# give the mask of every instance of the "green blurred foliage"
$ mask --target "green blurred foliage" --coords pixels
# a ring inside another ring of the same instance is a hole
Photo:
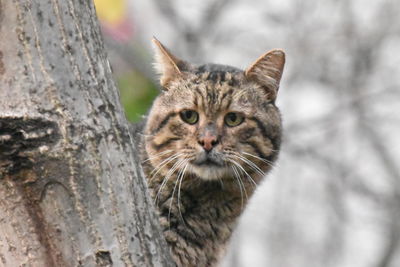
[[[153,100],[158,94],[158,90],[155,84],[149,79],[138,72],[134,71],[120,75],[117,77],[117,81],[120,92],[121,101],[125,109],[126,116],[130,121],[135,122],[140,121],[142,116],[146,113],[150,106]]]

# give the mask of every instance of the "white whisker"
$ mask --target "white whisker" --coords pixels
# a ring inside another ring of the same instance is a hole
[[[254,185],[256,187],[257,187],[257,183],[255,183],[255,182],[245,169],[238,163],[231,158],[231,161],[229,161],[236,165],[239,169],[240,170],[245,174]]]
[[[224,190],[224,184],[222,179],[220,178],[222,177],[218,177],[218,179],[221,185],[221,189]]]
[[[184,219],[182,215],[180,204],[181,190],[182,181],[183,181],[186,170],[189,164],[186,161],[186,164],[181,175],[180,180],[178,177],[179,182],[178,193],[178,208],[180,217],[184,225],[185,225],[185,223]]]
[[[243,185],[241,181],[241,178],[236,166],[235,165],[231,165],[233,172],[234,170],[234,174],[235,180],[236,180],[240,190],[241,198],[241,208],[242,210],[244,205],[243,190]],[[245,187],[244,189],[246,196],[246,200],[247,198],[247,193]]]
[[[144,163],[148,161],[162,156],[163,155],[167,154],[173,151],[174,150],[165,150],[165,151],[158,153],[157,154],[147,158],[148,159],[143,160],[142,163]]]
[[[158,164],[150,174],[151,175],[153,175],[150,177],[150,181],[157,175],[159,171],[163,168],[169,163],[173,160],[185,154],[183,153],[177,153],[173,155],[172,155]]]
[[[260,169],[255,163],[248,159],[237,153],[237,154],[234,155],[236,156],[241,160],[247,164],[251,168],[262,176],[265,176],[265,172]]]
[[[176,170],[178,168],[179,168],[182,163],[184,163],[185,160],[184,159],[180,159],[178,160],[177,160],[168,172],[164,178],[162,183],[159,189],[155,199],[155,203],[157,203],[160,194],[163,190],[163,189],[168,181],[172,175]]]
[[[169,221],[170,219],[171,209],[172,207],[174,195],[176,189],[178,185],[181,174],[183,170],[183,168],[181,168],[178,173],[177,178],[175,182],[175,184],[172,192],[171,199],[169,207],[168,218]],[[183,159],[182,159],[177,167],[177,168],[182,166],[183,165],[187,164],[187,160]]]
[[[246,152],[243,152],[241,153],[255,158],[265,163],[266,163],[272,167],[273,167],[273,162],[270,161],[260,157]]]
[[[243,194],[243,191],[247,199],[248,199],[246,187],[244,185],[242,179],[236,166],[234,160],[230,159],[228,161],[234,164],[232,165],[231,165],[234,175],[235,178],[239,186],[240,191],[241,203],[242,201],[241,206],[243,210],[244,201]]]

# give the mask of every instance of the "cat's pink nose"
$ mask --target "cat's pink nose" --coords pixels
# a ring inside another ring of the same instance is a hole
[[[214,135],[207,131],[198,141],[201,146],[208,152],[210,152],[213,148],[215,146],[219,143],[218,142],[217,136]]]

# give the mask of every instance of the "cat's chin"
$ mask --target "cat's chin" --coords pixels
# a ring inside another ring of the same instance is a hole
[[[205,166],[192,165],[190,169],[191,172],[200,178],[204,180],[216,180],[224,177],[228,175],[229,175],[229,169],[224,166],[217,166],[213,165],[211,166],[203,165]]]

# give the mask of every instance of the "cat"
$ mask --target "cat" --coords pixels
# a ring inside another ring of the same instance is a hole
[[[178,58],[157,40],[153,39],[156,52],[156,69],[160,75],[161,94],[155,99],[146,119],[140,143],[142,166],[147,179],[149,189],[157,207],[163,232],[177,266],[215,266],[223,255],[227,244],[238,218],[255,189],[276,160],[279,152],[281,140],[281,117],[275,102],[285,61],[285,53],[281,50],[273,50],[263,55],[244,71],[230,66],[211,64],[196,66]]]

